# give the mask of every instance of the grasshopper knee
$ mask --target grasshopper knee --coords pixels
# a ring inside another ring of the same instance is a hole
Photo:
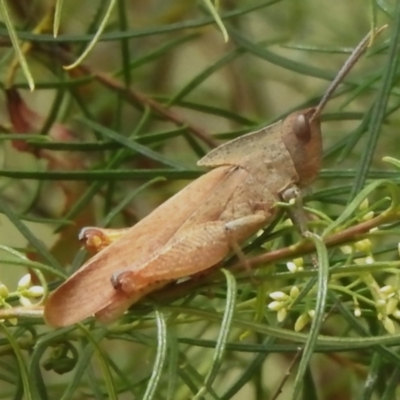
[[[293,185],[287,188],[281,192],[281,196],[284,201],[288,202],[293,199],[296,201],[297,199],[301,198],[301,191],[298,187]]]
[[[131,274],[131,272],[129,271],[124,270],[120,270],[114,272],[111,277],[111,283],[115,290],[120,290],[127,291],[123,288],[125,287],[126,289],[126,282]],[[131,279],[128,280],[131,281]]]
[[[261,226],[265,223],[265,215],[260,213],[258,214],[254,214],[243,217],[230,221],[225,224],[225,231],[229,234],[235,234],[235,232],[247,231],[248,230],[253,231],[254,227]]]

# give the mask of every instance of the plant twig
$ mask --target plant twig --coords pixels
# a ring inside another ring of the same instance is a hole
[[[91,76],[105,86],[116,92],[122,93],[131,101],[135,103],[150,107],[155,112],[178,126],[184,126],[195,136],[212,148],[216,147],[219,143],[206,131],[202,128],[188,121],[177,113],[143,93],[137,90],[125,86],[123,82],[105,72],[97,71],[85,64],[81,64],[75,69]],[[38,50],[49,55],[54,59],[59,60],[60,64],[71,62],[74,58],[71,53],[59,47],[55,47],[37,46]]]

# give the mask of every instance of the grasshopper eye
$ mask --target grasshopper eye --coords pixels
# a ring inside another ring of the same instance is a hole
[[[309,141],[311,135],[311,131],[309,121],[304,114],[300,114],[295,120],[293,126],[293,130],[296,137],[305,143]]]

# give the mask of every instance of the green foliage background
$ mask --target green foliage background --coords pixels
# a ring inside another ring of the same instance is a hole
[[[0,242],[0,296],[2,301],[0,332],[0,399],[204,399],[395,399],[400,375],[398,308],[400,282],[398,277],[399,163],[399,98],[400,2],[393,0],[349,0],[190,1],[184,0],[133,2],[126,0],[96,1],[0,0],[1,95]],[[78,230],[85,225],[124,227],[132,225],[202,172],[195,161],[219,143],[275,122],[296,110],[316,104],[352,49],[373,28],[388,24],[330,101],[323,115],[324,162],[320,177],[304,200],[314,218],[309,226],[315,235],[303,240],[284,215],[242,250],[256,272],[243,271],[231,258],[217,272],[167,288],[142,301],[111,326],[103,326],[91,320],[73,327],[53,329],[44,324],[41,307],[49,290],[53,289],[89,257],[77,241]],[[33,300],[28,288],[16,282],[30,270],[34,285],[45,287],[43,299]],[[316,270],[309,255],[313,254],[320,267]],[[63,68],[77,61],[74,69]],[[395,158],[384,162],[383,155]]]

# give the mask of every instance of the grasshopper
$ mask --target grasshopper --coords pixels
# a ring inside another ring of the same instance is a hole
[[[331,95],[364,51],[373,34],[370,34],[361,41],[329,87],[318,106],[294,112],[284,119],[255,132],[250,133],[221,145],[204,156],[196,165],[213,168],[172,197],[135,225],[123,231],[116,240],[111,239],[116,230],[104,230],[96,228],[85,228],[80,237],[87,239],[87,244],[102,249],[50,295],[45,307],[45,319],[52,326],[59,327],[74,324],[94,314],[100,321],[107,322],[114,320],[142,297],[180,278],[190,276],[206,270],[223,260],[231,250],[240,250],[238,244],[255,234],[260,229],[271,223],[276,213],[274,205],[292,193],[308,186],[316,179],[320,170],[322,157],[322,144],[320,122],[320,115]]]

